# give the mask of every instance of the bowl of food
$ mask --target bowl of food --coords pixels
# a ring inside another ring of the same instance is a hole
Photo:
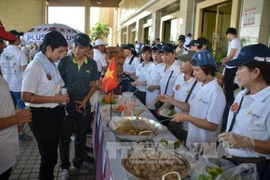
[[[127,98],[131,98],[132,97],[134,93],[132,92],[122,92],[122,95]]]
[[[160,132],[162,131],[162,124],[154,120],[142,117],[138,117],[138,122],[139,120],[142,124],[143,122],[147,128],[142,130],[138,129],[135,127],[133,122],[131,121],[137,121],[137,117],[135,116],[131,116],[119,117],[115,116],[108,124],[109,129],[114,133],[116,137],[126,140],[139,142],[143,141],[150,140]]]
[[[171,172],[175,172],[180,175],[182,179],[186,177],[190,168],[188,161],[181,156],[181,155],[171,151],[158,149],[159,148],[144,148],[139,150],[139,151],[135,149],[126,156],[122,158],[121,163],[129,178],[134,180],[138,180],[145,179],[143,180],[162,179],[167,174]],[[172,179],[176,180],[178,179],[176,174],[172,174],[165,177],[165,179]]]
[[[176,112],[174,109],[175,108],[163,108],[165,109],[160,109],[158,112],[161,116],[169,118],[173,118],[175,116]]]

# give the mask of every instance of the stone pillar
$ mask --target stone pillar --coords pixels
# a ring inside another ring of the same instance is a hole
[[[143,32],[142,34],[143,30],[143,23],[141,19],[139,19],[138,21],[137,19],[136,26],[136,35],[135,40],[137,40],[137,41],[142,43],[143,37],[142,38]]]
[[[131,26],[129,25],[127,25],[126,30],[126,43],[125,41],[126,45],[128,43],[134,43],[129,41],[131,41]]]
[[[91,1],[89,0],[84,0],[85,12],[85,16],[84,29],[84,33],[88,35],[90,35],[90,11]]]
[[[243,9],[239,16],[241,17],[240,28],[239,37],[244,39],[246,40],[246,44],[245,45],[258,43],[262,43],[266,45],[268,45],[269,41],[270,31],[269,16],[269,12],[270,4],[269,0],[259,0],[255,1],[251,0],[244,0],[242,5]],[[255,20],[249,22],[245,21],[248,20],[244,18],[246,14],[249,15],[255,13],[253,16],[254,16]]]
[[[155,39],[159,37],[161,40],[162,41],[160,33],[161,25],[161,12],[157,11],[155,12],[153,12],[152,15],[152,31],[151,36],[154,40]]]
[[[181,34],[186,35],[189,33],[195,34],[194,33],[194,28],[195,16],[196,10],[195,12],[195,7],[198,1],[199,0],[181,0],[180,3],[180,8],[179,25],[179,32],[178,30],[179,35]]]

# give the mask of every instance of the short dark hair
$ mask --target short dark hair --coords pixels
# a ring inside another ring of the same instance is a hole
[[[214,78],[216,74],[216,67],[212,66],[214,65],[208,64],[208,65],[204,65],[200,66],[200,67],[206,75],[210,75],[209,74],[213,76]]]
[[[226,35],[230,33],[231,34],[232,34],[236,35],[237,33],[237,32],[235,28],[229,27],[226,32]]]
[[[202,45],[208,45],[208,40],[207,39],[203,37],[199,37],[197,40],[201,42]]]
[[[52,31],[48,33],[47,32],[46,36],[45,36],[41,46],[40,45],[40,49],[44,54],[46,51],[47,46],[51,46],[52,50],[52,51],[57,48],[62,47],[67,47],[68,45],[67,41],[66,40],[63,35],[59,32],[55,31]]]
[[[152,52],[152,50],[150,46],[144,46],[141,50],[140,52],[141,54],[147,52],[149,52],[151,55]],[[151,56],[150,61],[153,61],[152,56]],[[141,61],[142,63],[143,59],[141,56]]]
[[[264,62],[253,61],[249,62],[242,65],[245,66],[251,71],[255,69],[256,68],[257,68],[261,71],[260,72],[259,78],[261,78],[265,81],[267,85],[270,85],[270,70],[269,72],[270,67],[270,63]]]

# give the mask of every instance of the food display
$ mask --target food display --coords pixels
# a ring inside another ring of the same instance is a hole
[[[110,92],[109,94],[103,97],[100,102],[100,105],[115,104],[117,104],[117,100],[114,99],[112,94]]]
[[[177,149],[182,145],[180,144],[185,144],[185,142],[183,141],[178,140],[174,141],[170,141],[166,139],[162,138],[160,141],[161,147],[167,148],[170,149]]]
[[[127,171],[129,175],[134,176],[139,179],[148,180],[161,180],[162,176],[169,172],[176,172],[180,174],[181,178],[183,178],[188,175],[187,174],[189,169],[189,165],[187,161],[181,156],[175,153],[159,149],[150,148],[146,148],[136,153],[137,152],[135,152],[122,159],[122,164],[123,168]],[[166,180],[174,180],[178,178],[175,174],[171,174],[165,177]]]

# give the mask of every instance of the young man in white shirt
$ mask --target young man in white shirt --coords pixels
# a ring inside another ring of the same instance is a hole
[[[178,39],[178,45],[176,49],[175,50],[176,56],[179,55],[183,54],[187,54],[187,50],[186,52],[184,45],[185,41],[185,36],[184,35],[180,35]]]
[[[107,62],[103,54],[105,50],[106,46],[105,42],[101,39],[97,39],[95,42],[94,49],[94,58],[93,58],[97,63],[97,65],[100,76],[103,76],[105,73],[107,69]]]
[[[16,31],[17,30],[13,30],[9,32],[15,36],[17,38],[13,41],[9,41],[9,45],[5,48],[1,56],[0,65],[1,63],[1,71],[4,79],[8,82],[10,90],[11,96],[13,100],[15,108],[17,107],[20,110],[24,109],[25,105],[21,98],[22,76],[22,74],[26,67],[28,63],[28,60],[24,52],[18,47],[21,43],[20,36],[24,35],[23,34]],[[23,141],[32,139],[31,138],[31,137],[27,135],[23,132],[24,124],[18,126],[19,135],[19,139]]]
[[[237,58],[241,49],[241,45],[240,41],[237,37],[237,32],[235,28],[230,28],[232,27],[228,28],[226,33],[227,37],[230,42],[230,44],[228,48],[227,57],[223,58],[222,62],[222,66],[225,66],[226,63]],[[230,66],[226,65],[226,67],[224,77],[224,82],[225,94],[227,105],[227,106],[231,106],[234,100],[234,81],[237,69],[237,67],[235,66]]]

